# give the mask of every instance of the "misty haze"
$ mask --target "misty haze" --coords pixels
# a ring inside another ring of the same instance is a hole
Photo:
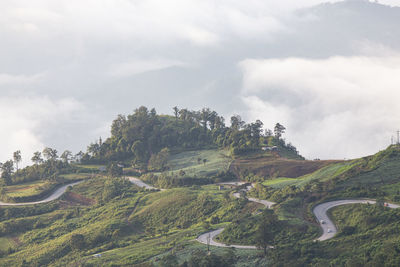
[[[0,4],[0,218],[0,266],[399,266],[400,182],[400,0],[279,0],[220,0],[145,0],[53,1],[3,0]]]

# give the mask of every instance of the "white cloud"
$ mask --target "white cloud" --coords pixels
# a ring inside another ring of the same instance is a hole
[[[300,1],[284,0],[278,1],[252,0],[244,2],[239,0],[226,0],[216,2],[212,0],[172,0],[168,1],[160,0],[135,1],[129,0],[74,1],[62,0],[56,4],[52,1],[41,0],[32,2],[28,0],[4,0],[0,5],[0,28],[10,33],[26,34],[30,38],[36,34],[35,38],[42,38],[49,41],[53,37],[64,38],[81,38],[91,40],[116,41],[136,39],[140,41],[139,46],[144,42],[154,42],[173,43],[177,41],[188,41],[197,46],[212,46],[217,44],[230,34],[244,38],[268,38],[268,34],[283,29],[278,17],[287,14],[294,9],[324,2],[320,0],[304,0]],[[56,38],[51,42],[57,42]]]
[[[41,81],[45,78],[45,74],[43,73],[31,75],[25,75],[21,74],[17,75],[13,75],[6,73],[0,73],[0,86],[4,85],[17,84],[30,84],[37,83]]]
[[[240,65],[244,75],[243,82],[242,98],[250,110],[249,115],[252,119],[259,118],[264,120],[269,127],[273,127],[273,123],[279,121],[288,127],[288,139],[299,145],[300,150],[306,157],[336,158],[365,156],[389,145],[390,137],[400,126],[400,106],[398,102],[400,95],[400,56],[395,54],[387,57],[335,57],[319,60],[295,58],[290,58],[278,60],[244,60]]]
[[[150,71],[154,71],[176,66],[182,66],[186,64],[178,60],[158,59],[142,60],[138,60],[133,60],[129,62],[122,63],[111,66],[109,73],[112,76],[117,76],[117,77],[134,75]]]
[[[74,114],[85,109],[83,105],[73,99],[68,98],[55,101],[47,97],[16,98],[8,97],[0,97],[0,120],[1,124],[0,131],[0,139],[2,143],[0,153],[0,161],[2,162],[12,158],[12,153],[17,150],[21,150],[23,158],[23,165],[30,164],[30,159],[34,151],[41,150],[46,146],[53,146],[56,144],[51,144],[45,143],[41,138],[44,132],[54,131],[54,129],[46,128],[49,124],[53,124],[59,121],[66,123],[74,119]]]

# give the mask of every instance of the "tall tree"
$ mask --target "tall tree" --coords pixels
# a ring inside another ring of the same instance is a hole
[[[283,133],[285,133],[286,128],[282,125],[280,123],[276,123],[275,127],[274,128],[274,133],[276,138],[279,139],[280,139]]]
[[[52,148],[46,147],[43,151],[43,155],[46,159],[51,161],[55,161],[58,157],[57,152],[58,154],[57,150]]]
[[[245,122],[243,121],[242,120],[241,116],[237,115],[235,115],[231,117],[231,128],[234,130],[239,130],[244,126]]]
[[[176,120],[178,120],[179,112],[179,110],[177,106],[175,106],[174,108],[173,106],[174,115]]]
[[[31,159],[32,162],[37,165],[43,163],[43,160],[41,152],[37,151],[38,152],[34,152],[34,154],[32,158]]]
[[[10,185],[11,183],[11,176],[14,170],[14,164],[13,160],[9,160],[5,162],[1,165],[2,174],[1,172],[1,177],[6,185]]]
[[[72,156],[72,152],[68,150],[65,150],[60,157],[63,161],[63,162],[68,163]]]
[[[207,129],[207,125],[209,121],[211,114],[211,112],[209,108],[203,108],[200,114],[200,117],[202,125],[205,131]]]
[[[272,212],[266,211],[263,215],[257,229],[255,241],[258,248],[262,248],[264,252],[265,257],[267,253],[267,249],[269,246],[274,244],[274,239],[276,234],[279,232],[281,225],[276,215]]]
[[[21,152],[22,151],[18,150],[14,152],[13,155],[14,163],[15,161],[17,172],[18,170],[19,161],[20,163],[22,159]]]

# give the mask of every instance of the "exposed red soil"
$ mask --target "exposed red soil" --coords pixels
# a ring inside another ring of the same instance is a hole
[[[85,197],[79,194],[73,192],[69,192],[65,194],[64,199],[61,204],[61,205],[70,206],[74,206],[78,205],[87,206],[93,205],[97,202],[95,200],[88,198]]]
[[[20,240],[18,236],[14,236],[16,237],[11,237],[11,238],[15,243],[18,247],[19,246],[23,244]]]

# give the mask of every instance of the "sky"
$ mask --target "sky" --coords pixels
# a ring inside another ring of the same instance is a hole
[[[21,150],[24,164],[29,164],[32,153],[47,146],[56,148],[60,153],[66,149],[77,153],[99,137],[108,138],[112,120],[119,114],[128,114],[141,105],[155,108],[160,114],[172,114],[172,107],[195,109],[210,107],[226,117],[239,114],[247,121],[262,120],[266,128],[272,128],[277,121],[287,128],[285,136],[306,158],[335,159],[362,157],[376,152],[388,146],[400,123],[398,99],[400,95],[400,4],[398,0],[375,1],[359,0],[337,1],[311,0],[218,0],[84,0],[78,1],[58,0],[1,0],[0,8],[0,163],[11,158],[13,151]]]

